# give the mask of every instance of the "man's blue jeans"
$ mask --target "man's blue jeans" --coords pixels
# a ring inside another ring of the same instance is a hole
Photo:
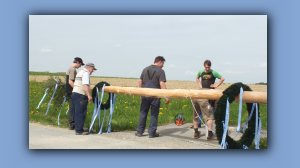
[[[151,119],[148,130],[149,135],[154,135],[156,132],[157,128],[157,124],[159,112],[160,104],[160,98],[142,97],[142,101],[140,111],[140,116],[137,131],[139,134],[143,134],[145,129],[147,117],[149,111],[150,105],[151,107]]]
[[[72,95],[73,108],[74,112],[75,124],[75,129],[76,133],[80,133],[84,132],[83,129],[86,117],[88,101],[88,97],[78,93],[73,92]]]

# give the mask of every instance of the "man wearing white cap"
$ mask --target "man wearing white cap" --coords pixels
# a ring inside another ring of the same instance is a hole
[[[94,72],[92,71],[97,70],[94,64],[92,63],[87,63],[84,69],[78,72],[75,79],[72,95],[73,106],[75,114],[75,129],[76,135],[88,135],[88,132],[84,132],[83,128],[85,121],[87,110],[88,101],[92,101],[92,97],[90,93],[91,92],[90,83],[90,75]]]

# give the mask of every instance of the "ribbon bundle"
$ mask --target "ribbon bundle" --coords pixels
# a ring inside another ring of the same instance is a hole
[[[94,110],[93,115],[89,129],[89,133],[91,131],[95,121],[98,115],[99,117],[99,123],[100,130],[98,134],[100,134],[102,133],[103,125],[105,118],[106,110],[104,107],[104,114],[102,123],[101,125],[100,123],[101,106],[104,92],[105,84],[103,84],[101,97],[99,102],[99,91],[97,86],[96,88],[96,92],[97,90],[96,96],[94,101],[95,105],[95,106]],[[108,93],[112,95],[110,95],[110,113],[108,117],[107,124],[107,133],[111,132],[111,122],[114,109],[115,102],[116,98],[116,95],[112,93]],[[100,128],[100,124],[101,126]]]

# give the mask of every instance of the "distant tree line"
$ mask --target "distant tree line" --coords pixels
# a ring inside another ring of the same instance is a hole
[[[255,84],[257,85],[267,85],[267,83],[261,82],[257,83]]]

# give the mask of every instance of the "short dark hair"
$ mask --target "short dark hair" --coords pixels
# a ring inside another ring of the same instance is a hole
[[[154,63],[156,63],[160,61],[165,61],[164,57],[162,56],[157,56],[155,59]]]
[[[211,61],[210,60],[206,60],[204,63],[204,67],[206,65],[211,66]]]
[[[76,57],[76,59],[75,57],[73,63],[77,63],[78,62],[82,64],[83,65],[85,65],[80,57]]]

